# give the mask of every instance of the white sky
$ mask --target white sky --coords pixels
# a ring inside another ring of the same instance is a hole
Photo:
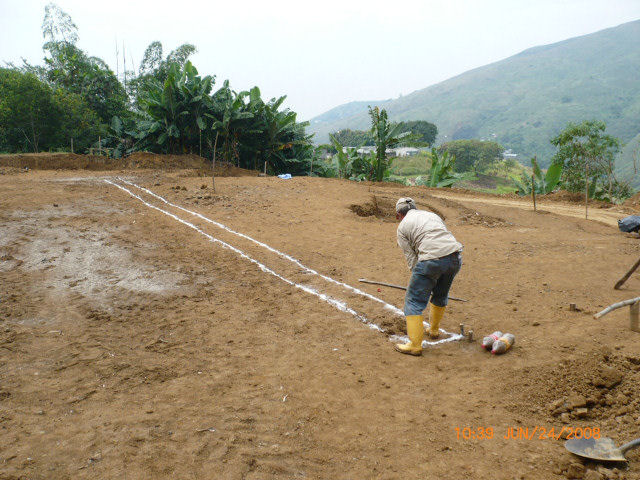
[[[191,59],[201,74],[217,74],[217,84],[228,78],[236,91],[259,85],[265,98],[288,94],[287,106],[300,113],[299,119],[308,119],[340,104],[354,100],[380,100],[405,95],[468,70],[512,55],[532,46],[554,42],[640,19],[640,0],[359,0],[324,0],[314,3],[302,0],[211,1],[57,0],[57,4],[72,17],[79,29],[79,46],[92,55],[101,57],[116,71],[115,44],[125,42],[128,68],[132,57],[137,69],[147,44],[155,40],[161,41],[166,53],[183,43],[194,43],[199,52]],[[0,0],[0,61],[19,61],[22,56],[32,63],[41,63],[43,41],[40,29],[47,0]]]

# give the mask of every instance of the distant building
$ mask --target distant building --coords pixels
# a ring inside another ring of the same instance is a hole
[[[504,151],[502,155],[504,159],[509,158],[517,158],[519,154],[513,153],[511,149],[508,149]]]
[[[394,149],[397,157],[407,157],[416,155],[420,153],[420,149],[412,147],[400,147]]]

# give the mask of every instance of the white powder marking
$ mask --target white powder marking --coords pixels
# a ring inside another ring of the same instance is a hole
[[[357,312],[349,307],[343,302],[321,293],[310,287],[298,284],[282,276],[264,265],[237,248],[208,234],[189,222],[167,211],[148,203],[139,196],[132,192],[128,189],[109,180],[105,179],[106,182],[124,191],[141,202],[148,207],[156,210],[193,229],[207,238],[212,242],[219,244],[224,248],[233,251],[243,258],[258,266],[263,272],[268,273],[288,284],[317,297],[343,312],[348,313],[355,317],[372,329],[384,332],[382,328],[368,320],[365,316]]]
[[[245,234],[233,230],[225,225],[204,216],[198,213],[172,203],[148,189],[137,185],[121,178],[119,178],[122,182],[146,192],[150,195],[170,206],[184,211],[235,235],[248,240],[264,248],[293,263],[307,273],[318,276],[328,282],[333,283],[379,303],[383,304],[385,308],[400,316],[404,315],[402,310],[392,305],[387,303],[383,300],[359,289],[322,274],[315,270],[308,267],[295,258],[268,245]]]

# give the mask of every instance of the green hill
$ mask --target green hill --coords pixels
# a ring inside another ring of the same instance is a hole
[[[310,123],[317,125],[325,124],[329,125],[346,120],[354,116],[368,111],[368,106],[373,105],[384,106],[392,100],[385,100],[381,101],[375,100],[373,101],[355,101],[344,104],[334,108],[312,119]],[[327,132],[327,137],[323,143],[327,143],[328,139],[328,134],[336,130],[334,129]],[[310,130],[315,131],[313,127]]]
[[[620,155],[616,161],[616,174],[619,178],[629,180],[632,186],[637,189],[640,188],[640,133],[635,137],[626,143],[623,148]]]
[[[629,143],[640,131],[640,20],[550,45],[531,48],[504,60],[469,71],[440,83],[391,101],[386,101],[384,106],[393,120],[427,120],[435,123],[439,130],[438,143],[453,139],[474,138],[495,139],[518,154],[520,159],[527,163],[530,156],[537,155],[543,165],[548,163],[553,152],[549,139],[558,133],[568,121],[581,121],[587,119],[600,119],[606,121],[610,133]],[[363,129],[368,127],[367,105],[372,102],[352,102],[311,120],[310,131],[316,133],[316,143],[328,141],[328,133],[342,128]]]

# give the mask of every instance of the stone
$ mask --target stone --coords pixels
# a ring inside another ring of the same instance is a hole
[[[583,477],[584,480],[602,480],[604,479],[603,475],[595,470],[587,470],[584,476]]]
[[[563,423],[568,424],[570,421],[570,416],[569,414],[565,412],[560,415],[560,421]]]
[[[597,387],[603,387],[609,389],[613,388],[621,382],[623,377],[621,373],[615,369],[610,367],[602,367],[597,374],[595,379],[593,380],[593,384]]]
[[[610,469],[606,468],[603,466],[598,466],[597,468],[597,472],[601,474],[603,479],[612,480],[616,479],[617,477],[616,473],[614,472]]]
[[[566,478],[571,479],[582,479],[585,472],[585,468],[582,464],[578,463],[571,463],[568,468],[565,474]]]
[[[577,408],[574,412],[575,416],[578,418],[584,418],[588,416],[588,409],[586,408]]]
[[[586,407],[587,403],[587,401],[584,396],[580,395],[571,395],[567,400],[567,404],[568,408],[572,410],[578,408]]]
[[[627,406],[623,406],[616,410],[615,416],[620,416],[624,415],[629,412],[629,407]]]

